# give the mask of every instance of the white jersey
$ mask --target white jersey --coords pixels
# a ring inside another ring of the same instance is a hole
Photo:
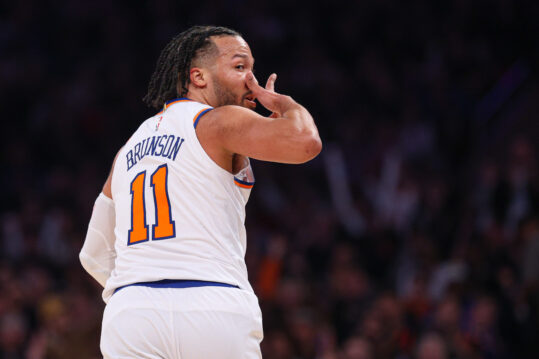
[[[163,111],[145,121],[122,148],[115,163],[112,179],[112,196],[114,201],[116,218],[115,233],[116,238],[115,247],[117,255],[115,266],[103,292],[103,300],[108,301],[115,289],[129,284],[170,279],[200,280],[227,283],[251,291],[244,258],[246,249],[245,208],[254,180],[250,164],[234,176],[216,164],[207,154],[199,142],[195,130],[198,120],[212,107],[187,99],[179,99],[168,102]]]

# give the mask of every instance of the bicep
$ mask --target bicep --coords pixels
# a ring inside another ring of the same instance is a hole
[[[305,154],[308,137],[296,123],[291,118],[272,118],[264,117],[251,110],[236,106],[224,106],[213,111],[208,121],[206,130],[214,137],[212,141],[231,153],[236,153],[260,160],[284,163],[304,163],[308,155]]]

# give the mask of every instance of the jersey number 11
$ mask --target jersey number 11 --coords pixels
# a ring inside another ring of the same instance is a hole
[[[155,215],[156,223],[151,226],[152,236],[152,240],[158,240],[167,239],[175,237],[175,222],[172,218],[171,209],[167,186],[168,168],[166,164],[158,167],[154,173],[150,176],[150,185],[153,189],[153,193],[155,209]],[[146,170],[137,174],[131,183],[130,188],[130,192],[132,196],[131,211],[131,228],[128,233],[128,245],[149,241],[149,229],[146,218],[145,187]]]

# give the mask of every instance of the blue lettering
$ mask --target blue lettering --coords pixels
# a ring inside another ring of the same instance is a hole
[[[150,146],[149,147],[150,142],[150,138],[148,137],[146,140],[146,147],[144,152],[144,156],[148,155]]]
[[[169,135],[167,141],[164,146],[164,149],[162,155],[164,157],[168,157],[168,155],[173,143],[174,143],[175,136],[171,135]],[[169,144],[170,142],[170,146]]]
[[[126,155],[127,165],[127,170],[129,170],[135,163],[133,161],[133,154],[131,149]]]
[[[157,139],[153,135],[151,146],[150,144],[151,150],[151,154],[152,156],[156,154],[155,153],[157,145],[161,138],[161,136],[158,136]]]
[[[161,144],[162,140],[163,139],[167,137],[167,135],[163,135],[159,140],[158,144],[158,148],[159,146],[161,150],[160,150],[158,154],[156,151],[155,155],[157,156],[160,156],[163,152],[164,146]]]
[[[184,140],[183,138],[179,138],[179,136],[176,140],[176,143],[172,146],[171,147],[168,158],[170,159],[173,155],[173,160],[175,160],[178,153]]]
[[[139,161],[140,159],[140,143],[137,143],[134,148],[134,161],[135,163]],[[138,157],[138,161],[137,159]]]
[[[141,150],[140,157],[141,159],[144,158],[145,154],[144,148],[144,144],[146,141],[146,139],[144,139],[141,144]]]
[[[175,160],[183,143],[185,140],[183,138],[172,135],[161,135],[159,136],[149,137],[136,144],[133,148],[126,153],[127,169],[128,171],[141,160],[148,155],[155,156],[161,156],[166,158]]]

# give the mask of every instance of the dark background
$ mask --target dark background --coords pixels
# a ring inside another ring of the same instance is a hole
[[[318,125],[325,148],[318,158],[300,167],[252,161],[257,181],[247,208],[248,262],[250,279],[260,299],[264,317],[265,338],[262,347],[265,358],[365,359],[370,358],[539,358],[539,259],[538,70],[538,4],[533,1],[484,0],[434,1],[332,1],[318,5],[305,1],[102,1],[27,1],[0,2],[0,106],[2,119],[0,188],[0,358],[97,358],[102,304],[99,285],[82,270],[78,258],[94,201],[104,183],[115,154],[141,122],[155,112],[141,103],[159,52],[174,35],[197,23],[229,26],[243,33],[256,59],[256,74],[262,83],[272,71],[278,74],[276,90],[294,97],[311,111]]]

